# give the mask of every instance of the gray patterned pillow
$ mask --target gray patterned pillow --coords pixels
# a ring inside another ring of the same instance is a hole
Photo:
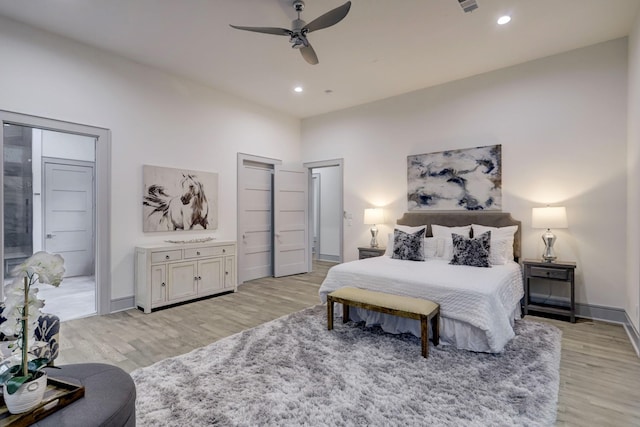
[[[394,231],[394,241],[392,258],[395,259],[415,261],[425,261],[424,250],[424,238],[426,229],[422,229],[414,233],[406,233],[400,230],[396,229]]]
[[[452,233],[453,247],[453,257],[449,264],[454,265],[463,265],[479,267],[490,267],[489,259],[490,247],[491,231],[488,231],[472,239],[467,238],[458,234]]]

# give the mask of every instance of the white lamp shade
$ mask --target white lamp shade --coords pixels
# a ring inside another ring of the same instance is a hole
[[[364,224],[370,225],[381,224],[384,222],[384,217],[382,208],[367,208],[364,212]]]
[[[532,209],[532,228],[556,229],[561,228],[568,228],[567,216],[565,207],[541,207]]]

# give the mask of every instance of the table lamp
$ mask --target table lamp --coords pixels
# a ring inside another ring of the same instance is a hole
[[[565,207],[548,207],[534,208],[532,210],[532,228],[545,228],[548,230],[541,236],[545,244],[545,249],[542,257],[545,262],[552,262],[557,258],[554,252],[553,247],[557,237],[551,232],[551,228],[568,228],[567,216]]]
[[[370,246],[374,248],[378,247],[377,237],[378,231],[376,225],[384,222],[383,210],[380,208],[367,208],[364,212],[364,225],[372,225],[370,230],[371,234],[371,239]]]

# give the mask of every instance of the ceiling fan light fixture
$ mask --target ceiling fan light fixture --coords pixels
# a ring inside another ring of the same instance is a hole
[[[293,34],[290,39],[290,43],[292,44],[292,48],[297,49],[299,49],[308,46],[309,44],[303,36]]]
[[[508,15],[504,15],[497,19],[497,24],[502,25],[504,25],[510,22],[511,21],[511,17]]]
[[[231,27],[235,29],[275,35],[289,36],[292,48],[299,49],[302,56],[306,62],[312,65],[318,64],[318,58],[313,48],[307,38],[307,34],[316,31],[332,26],[343,20],[350,10],[351,4],[350,0],[320,16],[307,24],[300,17],[301,10],[304,10],[304,1],[300,0],[293,0],[293,6],[299,17],[292,21],[292,29],[288,29],[275,27],[255,27],[239,26],[230,24]]]

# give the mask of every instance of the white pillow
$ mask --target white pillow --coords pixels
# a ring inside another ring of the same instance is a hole
[[[438,252],[436,257],[445,260],[451,261],[453,254],[453,246],[452,233],[458,234],[468,238],[470,237],[471,225],[466,226],[450,227],[432,224],[432,235],[437,239],[441,239],[439,246]]]
[[[397,229],[406,233],[413,234],[423,229],[426,229],[427,225],[415,226],[416,227],[410,226],[400,225],[396,224],[394,229]],[[426,230],[425,233],[426,235]]]
[[[391,257],[393,253],[394,235],[394,233],[389,233],[388,236],[388,241],[385,252],[384,256],[388,256]]]
[[[513,252],[513,239],[493,239],[493,236],[490,241],[490,246],[489,261],[491,265],[502,265],[506,264],[510,260],[514,260],[512,255],[511,258],[508,258],[508,254]]]
[[[436,258],[438,255],[438,239],[437,239],[433,237],[428,237],[426,238],[425,239],[425,246],[424,244],[425,252],[425,258],[427,259],[432,258]]]
[[[515,233],[519,230],[517,225],[502,227],[493,227],[475,224],[472,224],[474,235],[478,235],[491,230],[491,253],[495,252],[494,258],[497,260],[504,260],[500,264],[503,264],[514,259],[513,246]],[[500,240],[506,240],[506,243],[501,243]],[[503,249],[502,255],[499,252],[502,247]],[[496,250],[494,251],[493,249],[495,244]],[[490,263],[491,261],[492,255],[490,255]],[[498,264],[493,262],[492,264]]]

